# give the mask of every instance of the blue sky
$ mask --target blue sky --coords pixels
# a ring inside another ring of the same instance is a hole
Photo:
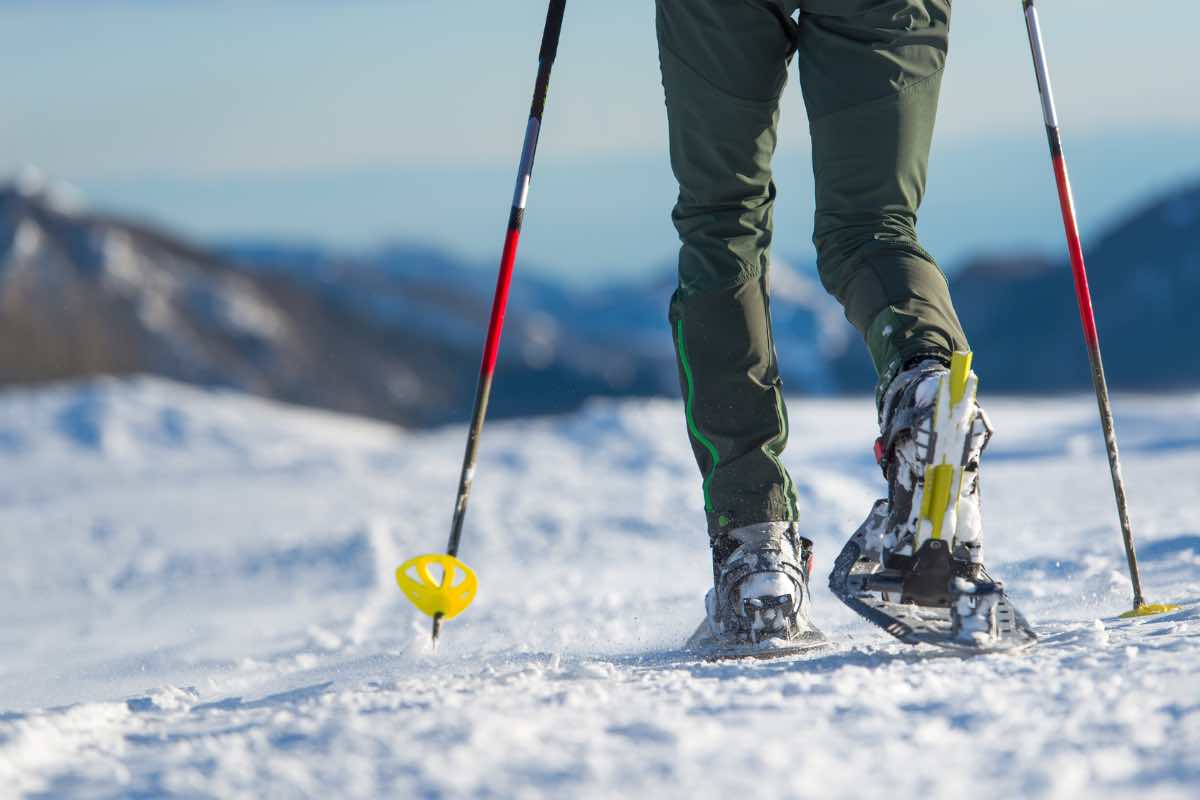
[[[434,243],[485,264],[494,259],[507,210],[545,9],[542,0],[452,3],[445,0],[382,2],[0,2],[0,172],[30,164],[82,188],[93,204],[147,216],[202,239],[264,235],[362,247],[387,239]],[[584,282],[637,275],[669,263],[676,246],[668,215],[674,192],[665,158],[665,127],[649,0],[572,1],[567,16],[539,157],[523,253],[529,267]],[[1191,54],[1200,8],[1193,0],[1146,0],[1133,15],[1101,0],[1044,0],[1040,6],[1085,234],[1163,185],[1200,174],[1200,70]],[[1058,248],[1057,218],[1019,2],[958,2],[922,230],[926,245],[950,267],[980,250]],[[780,153],[777,253],[793,259],[810,259],[811,181],[803,104],[794,78],[784,106]]]

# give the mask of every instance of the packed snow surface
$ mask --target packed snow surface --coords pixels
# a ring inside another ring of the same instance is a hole
[[[1043,637],[1030,653],[965,658],[903,645],[854,617],[823,586],[831,560],[883,488],[871,455],[873,415],[869,400],[794,400],[788,461],[799,489],[802,525],[818,546],[813,616],[837,644],[828,651],[776,661],[704,663],[678,650],[700,617],[710,571],[697,476],[678,405],[664,400],[596,403],[574,416],[495,424],[486,430],[462,554],[482,578],[475,606],[447,625],[439,653],[428,649],[428,623],[405,602],[391,575],[402,559],[444,546],[464,437],[461,427],[422,433],[152,380],[133,379],[0,394],[0,546],[0,795],[93,797],[765,797],[769,798],[1200,797],[1200,397],[1117,398],[1118,425],[1149,599],[1183,605],[1175,614],[1122,621],[1130,592],[1093,399],[985,400],[998,432],[984,465],[987,560]]]

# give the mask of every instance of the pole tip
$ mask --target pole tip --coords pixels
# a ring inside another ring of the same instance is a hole
[[[443,614],[438,613],[433,616],[431,635],[431,645],[434,653],[436,653],[442,625]]]
[[[1180,606],[1172,604],[1166,604],[1158,603],[1150,604],[1142,603],[1130,611],[1125,612],[1120,615],[1121,618],[1130,618],[1150,616],[1155,615],[1169,613],[1180,610]]]

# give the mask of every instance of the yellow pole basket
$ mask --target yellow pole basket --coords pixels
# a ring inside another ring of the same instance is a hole
[[[419,610],[431,617],[449,619],[454,618],[468,607],[476,595],[478,582],[474,571],[456,557],[444,553],[420,555],[408,560],[396,569],[396,579],[402,591]],[[440,575],[434,575],[433,567],[440,568]]]
[[[1172,604],[1155,603],[1147,604],[1145,603],[1132,610],[1121,613],[1120,618],[1130,618],[1157,615],[1158,614],[1169,613],[1180,610],[1180,606]]]

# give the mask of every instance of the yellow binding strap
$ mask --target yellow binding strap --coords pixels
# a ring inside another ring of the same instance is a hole
[[[962,399],[965,393],[971,369],[974,354],[970,351],[957,351],[952,354],[950,376],[950,398],[952,407],[957,405]]]

